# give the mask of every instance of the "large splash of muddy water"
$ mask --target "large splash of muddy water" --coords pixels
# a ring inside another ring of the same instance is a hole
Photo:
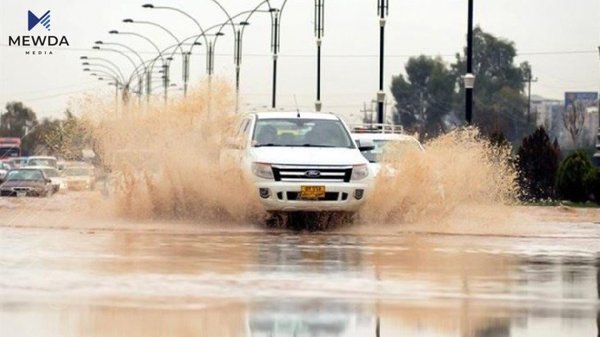
[[[138,219],[182,219],[201,222],[218,220],[246,223],[265,218],[254,193],[236,175],[222,175],[219,163],[219,152],[230,134],[235,117],[233,92],[225,82],[212,82],[210,102],[206,84],[199,86],[188,95],[187,99],[173,102],[167,106],[158,101],[152,108],[130,109],[115,115],[112,105],[97,99],[85,99],[82,108],[85,118],[92,126],[96,149],[112,176],[115,188],[111,200],[111,210],[124,217]],[[513,202],[516,194],[515,173],[508,160],[510,150],[493,147],[472,128],[449,133],[427,143],[425,152],[410,151],[402,147],[388,148],[382,162],[388,173],[378,176],[375,187],[358,217],[362,223],[416,223],[426,221],[438,221],[471,210],[487,206],[493,208]]]
[[[204,84],[191,91],[185,100],[177,100],[166,105],[162,102],[155,102],[150,109],[142,105],[142,109],[130,108],[116,116],[111,108],[94,99],[85,100],[83,106],[85,119],[90,124],[97,151],[107,169],[111,172],[112,184],[111,210],[122,216],[139,220],[144,219],[195,220],[239,222],[260,219],[262,214],[253,195],[237,176],[220,174],[219,151],[223,147],[225,136],[231,133],[234,116],[234,97],[228,85],[220,81],[213,81],[210,87],[210,101],[208,85]]]
[[[506,218],[509,208],[505,206],[515,203],[518,192],[518,186],[516,182],[516,172],[512,164],[510,147],[497,147],[480,135],[476,128],[457,129],[425,143],[425,152],[412,147],[406,147],[401,143],[388,145],[382,159],[382,172],[377,177],[374,190],[371,194],[361,212],[362,221],[373,223],[424,223],[469,220],[462,217]]]

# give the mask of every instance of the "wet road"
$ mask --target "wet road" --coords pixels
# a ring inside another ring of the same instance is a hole
[[[550,230],[542,235],[465,235],[399,231],[375,232],[365,235],[366,230],[315,234],[266,231],[250,227],[239,229],[178,230],[175,224],[166,229],[123,228],[21,227],[0,225],[0,336],[230,336],[234,337],[267,336],[488,336],[598,336],[600,276],[600,223],[560,223],[561,230]]]

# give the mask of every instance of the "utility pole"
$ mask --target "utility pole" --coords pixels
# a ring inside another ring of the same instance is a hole
[[[372,104],[368,109],[366,102],[363,102],[363,109],[359,110],[363,113],[363,124],[367,124],[367,121],[370,125],[372,129],[373,119],[373,114],[374,110]]]
[[[321,98],[321,48],[322,38],[324,34],[324,0],[315,0],[315,22],[314,27],[316,39],[317,49],[317,89],[315,107],[316,112],[320,112],[322,107]]]
[[[379,69],[379,90],[377,93],[377,104],[378,108],[377,113],[377,119],[378,123],[383,124],[384,122],[384,104],[385,100],[384,83],[384,39],[386,18],[389,14],[389,0],[378,0],[378,11],[380,27],[380,46]]]
[[[530,112],[531,114],[531,83],[533,82],[537,82],[538,80],[537,78],[533,79],[532,80],[532,75],[530,70],[526,81],[528,82],[528,98],[527,117],[527,125],[529,125],[531,121]]]

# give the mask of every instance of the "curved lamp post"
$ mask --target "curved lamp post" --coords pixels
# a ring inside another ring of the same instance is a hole
[[[124,44],[119,43],[115,42],[107,42],[100,40],[94,42],[98,45],[109,46],[115,46],[123,48],[134,54],[140,61],[143,66],[144,64],[144,75],[146,74],[147,70],[143,59],[139,53],[134,49]],[[143,77],[138,76],[138,90],[139,90],[138,94],[141,101],[141,96],[143,93],[142,86],[143,88]],[[139,69],[134,70],[137,72],[138,70]]]
[[[80,60],[83,60],[84,62],[93,61],[97,61],[104,62],[112,66],[114,70],[116,70],[122,78],[124,78],[123,74],[119,66],[118,67],[115,63],[108,59],[100,57],[96,57],[80,56]]]
[[[134,36],[143,39],[149,43],[154,47],[158,54],[158,55],[150,65],[149,71],[147,71],[146,83],[147,87],[147,92],[151,91],[150,85],[151,77],[150,73],[154,67],[155,61],[160,58],[163,64],[163,69],[165,65],[165,60],[161,51],[159,47],[149,38],[141,34],[133,32],[124,32],[116,30],[110,30],[109,34]],[[146,99],[149,100],[149,95]]]
[[[128,79],[123,78],[124,82],[124,88],[123,92],[124,100],[126,103],[129,99],[128,94],[131,82],[134,76],[140,77],[139,73],[136,71],[137,65],[133,59],[130,56],[119,50],[110,48],[102,48],[98,45],[92,46],[92,49],[114,52],[120,54],[129,60],[133,67],[133,70]],[[141,81],[138,81],[138,84],[141,85]],[[139,88],[138,92],[142,90]],[[141,98],[142,97],[138,95]]]
[[[155,22],[147,21],[134,20],[130,18],[128,18],[121,20],[125,23],[129,23],[150,25],[158,28],[162,30],[168,34],[179,44],[181,44],[180,40],[178,39],[176,35],[172,33],[169,29]],[[163,66],[165,69],[164,87],[165,89],[164,94],[164,98],[166,104],[167,101],[167,93],[168,93],[167,89],[169,85],[170,78],[169,73],[170,75],[170,63],[173,55],[171,55],[171,59],[164,63]],[[182,69],[185,68],[185,57],[184,52],[182,46],[179,47],[181,54],[183,60]]]
[[[106,72],[102,70],[94,70],[88,67],[83,69],[84,72],[90,72],[91,77],[92,76],[97,76],[99,80],[103,80],[103,77],[101,77],[97,74],[101,74],[108,77],[109,78],[114,81],[115,85],[115,113],[118,113],[119,109],[118,99],[119,95],[119,86],[123,87],[122,82],[119,81],[118,75],[111,73]]]
[[[207,32],[216,27],[220,27],[218,36],[222,36],[222,28],[227,25],[232,26],[234,35],[234,60],[236,75],[236,113],[238,110],[241,64],[242,58],[242,42],[245,26],[249,25],[249,20],[252,15],[259,12],[271,13],[271,11],[261,11],[260,8],[266,4],[269,5],[269,0],[264,0],[253,9],[248,11],[241,12],[232,16],[217,1],[211,0],[217,4],[227,17],[227,22],[204,29],[198,20],[188,13],[178,8],[169,6],[159,6],[149,3],[142,5],[142,8],[170,10],[182,14],[194,22],[201,33],[197,36],[192,45],[186,54],[184,77],[184,91],[187,90],[187,84],[189,77],[189,58],[194,45],[199,45],[198,39],[203,38],[207,57],[207,74],[210,78],[214,70],[214,50],[216,39],[209,41],[208,36],[211,36]],[[247,14],[247,17],[242,21],[235,24],[234,19]]]

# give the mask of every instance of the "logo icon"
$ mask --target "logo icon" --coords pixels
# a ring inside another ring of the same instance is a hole
[[[316,178],[320,177],[320,171],[316,170],[309,170],[305,172],[305,176],[311,178]]]
[[[49,10],[41,16],[37,17],[33,12],[29,11],[28,12],[28,31],[31,31],[38,23],[45,27],[49,32],[50,30],[50,10]]]

